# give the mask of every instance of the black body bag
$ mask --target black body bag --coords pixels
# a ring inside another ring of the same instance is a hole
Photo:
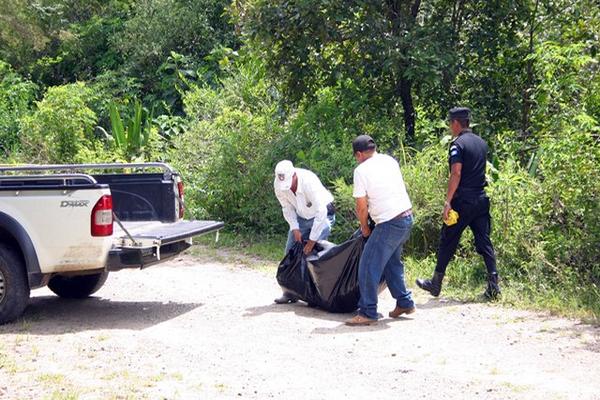
[[[284,291],[290,292],[310,305],[335,313],[347,313],[356,310],[360,296],[358,281],[358,271],[360,258],[366,241],[360,234],[337,246],[328,242],[319,242],[316,246],[318,253],[307,257],[303,254],[303,243],[296,243],[279,265],[277,272],[277,280]]]

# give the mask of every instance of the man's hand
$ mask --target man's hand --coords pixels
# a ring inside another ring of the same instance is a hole
[[[297,242],[302,242],[302,235],[300,230],[299,229],[295,229],[292,231],[294,236],[294,240]]]
[[[358,218],[360,224],[362,236],[366,238],[371,234],[371,230],[368,224],[368,201],[366,196],[360,198],[356,198],[356,214]]]
[[[451,165],[451,172],[450,177],[448,183],[448,187],[444,209],[442,215],[444,221],[448,220],[448,214],[451,209],[451,201],[454,197],[456,191],[459,185],[461,179],[462,169],[462,162],[456,162]]]
[[[446,202],[444,207],[442,216],[444,221],[447,221],[449,216],[449,212],[452,208],[449,202]]]
[[[369,226],[367,225],[362,226],[361,224],[361,230],[362,236],[366,238],[370,236],[371,232],[371,230]]]
[[[307,255],[311,253],[316,243],[316,242],[312,240],[308,240],[308,241],[304,248],[304,254]]]

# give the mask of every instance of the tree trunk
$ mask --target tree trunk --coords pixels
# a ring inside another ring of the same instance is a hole
[[[533,66],[534,61],[531,57],[526,64],[526,79],[525,86],[523,89],[523,96],[522,100],[523,104],[521,127],[523,137],[528,137],[531,129],[530,124],[530,118],[532,102],[531,99],[531,90],[533,89],[534,81],[534,70],[533,72],[534,64]],[[535,7],[531,15],[529,30],[529,43],[527,56],[531,56],[534,51],[534,38],[537,28],[536,21],[539,4],[539,0],[536,0]]]
[[[412,30],[416,22],[420,7],[421,0],[408,1],[406,0],[387,0],[387,14],[391,24],[393,35],[399,38]],[[407,141],[414,142],[416,113],[414,107],[412,97],[412,81],[404,77],[403,75],[409,65],[401,65],[398,69],[396,79],[394,94],[401,99],[404,115],[405,136]],[[401,48],[401,52],[404,60],[409,60],[409,55],[410,45],[404,44]],[[394,138],[393,144],[395,148],[398,146],[398,138]]]
[[[459,56],[460,57],[462,49],[460,46],[460,34],[464,20],[464,12],[465,0],[456,0],[453,5],[451,19],[451,24],[452,30],[449,36],[447,44],[448,51]],[[454,88],[453,90],[453,85],[459,72],[459,63],[455,62],[442,69],[442,89],[443,91],[441,99],[443,108],[447,109],[455,105],[458,94]]]
[[[398,94],[401,100],[403,108],[404,114],[404,123],[407,141],[411,142],[414,141],[415,133],[415,126],[416,114],[413,103],[412,96],[412,82],[409,80],[404,78],[400,78],[398,88]]]

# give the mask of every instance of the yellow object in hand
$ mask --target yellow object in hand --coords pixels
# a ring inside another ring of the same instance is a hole
[[[459,213],[452,209],[450,209],[448,213],[448,217],[444,222],[447,226],[451,226],[457,223],[459,218]]]

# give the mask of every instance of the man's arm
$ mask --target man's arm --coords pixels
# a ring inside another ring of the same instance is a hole
[[[368,223],[368,204],[367,197],[365,196],[356,198],[356,213],[359,221],[362,234],[364,237],[368,237],[371,233]]]
[[[290,229],[294,234],[295,241],[301,241],[301,235],[297,218],[297,214],[294,206],[280,193],[276,191],[275,193],[278,200],[282,208],[282,212],[285,220],[289,223]]]
[[[447,196],[446,199],[443,212],[443,219],[446,220],[448,219],[448,213],[451,208],[451,202],[457,189],[460,182],[462,169],[462,163],[456,162],[451,165],[451,172],[448,184]]]
[[[313,249],[316,242],[325,228],[327,224],[327,205],[318,203],[314,205],[318,207],[318,212],[314,219],[308,241],[304,248],[305,254],[309,254]]]
[[[327,204],[324,204],[319,195],[319,186],[321,186],[320,181],[318,182],[307,182],[305,189],[305,193],[310,199],[317,212],[314,218],[308,241],[304,248],[305,254],[309,254],[313,249],[316,242],[327,225]]]

